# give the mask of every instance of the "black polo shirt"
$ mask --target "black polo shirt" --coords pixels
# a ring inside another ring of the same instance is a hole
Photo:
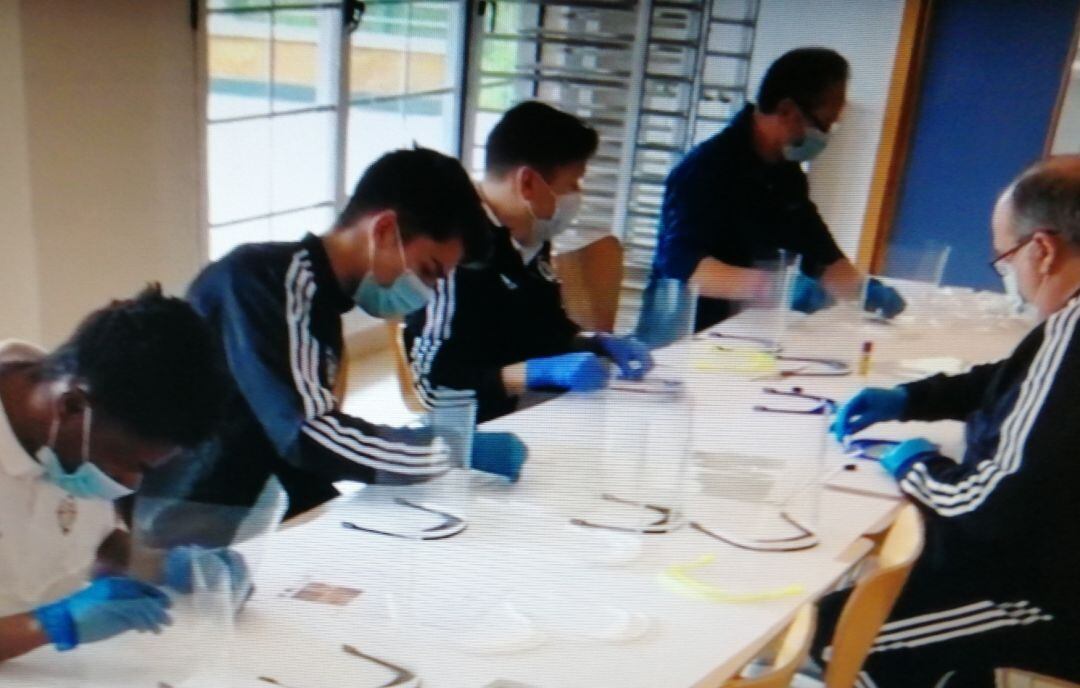
[[[762,160],[753,147],[753,105],[748,104],[723,131],[692,149],[667,177],[652,276],[688,280],[702,258],[711,257],[736,267],[752,267],[756,262],[775,259],[780,249],[803,256],[803,272],[814,278],[843,256],[809,196],[808,180],[798,163],[786,160],[771,164]],[[705,328],[736,313],[736,302],[701,297],[697,305],[696,329]]]

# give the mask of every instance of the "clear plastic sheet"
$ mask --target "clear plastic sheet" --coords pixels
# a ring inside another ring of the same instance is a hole
[[[661,348],[693,334],[698,294],[697,289],[688,282],[671,278],[656,278],[649,281],[644,292],[639,319],[633,335],[651,348]]]

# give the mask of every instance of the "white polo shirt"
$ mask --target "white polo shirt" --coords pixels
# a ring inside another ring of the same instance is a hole
[[[114,504],[108,501],[77,499],[43,478],[44,471],[19,443],[0,403],[0,617],[26,612],[42,604],[57,600],[85,586],[99,547],[117,526]],[[40,349],[21,342],[3,341],[0,345],[0,364],[40,359],[44,355]]]

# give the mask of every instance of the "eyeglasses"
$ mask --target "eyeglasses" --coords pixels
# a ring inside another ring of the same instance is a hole
[[[342,528],[376,534],[407,539],[432,540],[449,538],[461,533],[466,529],[467,523],[462,519],[452,514],[425,506],[400,497],[394,498],[394,503],[407,507],[442,517],[444,519],[442,523],[424,529],[413,535],[399,532],[388,531],[362,526],[350,521],[341,521]]]
[[[793,387],[789,390],[783,390],[765,386],[762,391],[766,394],[782,397],[787,400],[799,400],[790,406],[784,407],[777,407],[758,404],[753,407],[753,411],[762,412],[808,415],[828,415],[835,412],[837,405],[836,401],[827,397],[818,396],[805,393],[802,387]]]
[[[1046,228],[1034,230],[1034,231],[1011,248],[997,256],[989,262],[989,266],[999,275],[1003,277],[1008,273],[1001,264],[1001,262],[1013,256],[1029,243],[1034,240],[1037,234],[1041,233],[1053,235],[1058,233],[1057,230]]]

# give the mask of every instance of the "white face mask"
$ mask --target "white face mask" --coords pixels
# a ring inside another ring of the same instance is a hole
[[[555,209],[551,218],[541,218],[537,216],[527,201],[525,206],[533,219],[533,246],[553,239],[564,232],[571,224],[577,215],[583,203],[583,196],[581,192],[573,192],[556,196]]]

